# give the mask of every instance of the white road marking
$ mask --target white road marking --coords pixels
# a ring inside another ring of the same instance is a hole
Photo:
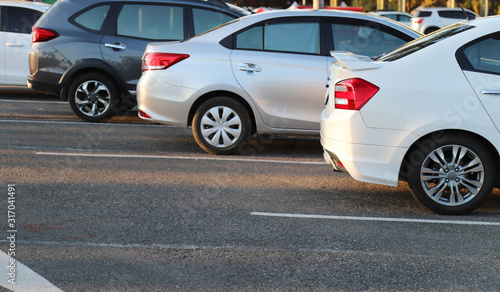
[[[178,128],[178,127],[166,125],[160,125],[152,123],[117,123],[109,122],[96,124],[94,123],[90,123],[82,121],[79,122],[75,121],[49,121],[27,120],[7,120],[3,119],[5,120],[0,120],[0,123],[20,123],[43,124],[63,124],[74,125],[97,126],[95,125],[102,126],[133,126],[140,127],[144,126],[151,127],[161,127],[174,128]]]
[[[60,101],[49,101],[31,100],[10,100],[0,99],[0,102],[5,102],[22,103],[34,103],[51,104],[68,104],[68,102]]]
[[[296,161],[284,160],[262,159],[229,158],[207,157],[193,157],[181,156],[147,155],[119,154],[107,154],[85,153],[78,152],[78,153],[49,152],[36,152],[36,155],[68,156],[91,157],[118,158],[136,158],[159,159],[172,159],[195,160],[201,160],[224,161],[253,162],[266,163],[296,164],[315,165],[326,165],[326,162],[322,161]]]
[[[16,292],[29,292],[33,291],[42,292],[63,292],[47,280],[26,266],[8,255],[2,251],[0,251],[0,286]],[[11,276],[11,269],[15,272]]]
[[[250,214],[254,216],[278,217],[293,218],[316,219],[344,220],[359,221],[367,221],[388,222],[411,223],[418,223],[441,224],[470,225],[491,226],[500,226],[500,222],[476,221],[448,220],[415,219],[407,218],[394,218],[372,217],[343,216],[327,215],[301,214],[278,213],[258,212],[251,212]]]

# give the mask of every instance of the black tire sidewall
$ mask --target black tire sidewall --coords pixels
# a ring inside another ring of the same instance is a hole
[[[80,118],[86,121],[91,122],[99,122],[104,121],[110,118],[115,114],[117,106],[119,102],[119,93],[116,86],[113,81],[104,75],[99,73],[88,73],[80,76],[75,79],[71,84],[68,91],[68,100],[71,108],[74,113]],[[78,89],[81,84],[90,80],[95,80],[100,82],[105,85],[110,93],[111,98],[109,108],[102,114],[98,116],[89,116],[82,113],[76,104],[75,97],[76,90]]]
[[[244,146],[248,140],[251,130],[251,121],[247,110],[240,102],[228,97],[216,97],[204,102],[197,110],[193,118],[192,126],[193,134],[198,145],[205,151],[211,154],[219,155],[230,154],[234,154]],[[206,141],[201,132],[200,122],[206,112],[210,109],[218,106],[224,106],[229,108],[236,112],[240,119],[242,128],[240,136],[236,142],[230,146],[222,148],[213,146]]]
[[[466,135],[450,134],[443,137],[442,141],[436,141],[432,139],[426,139],[421,142],[417,148],[413,150],[409,157],[408,166],[410,169],[407,181],[410,188],[415,198],[425,207],[436,213],[447,215],[460,215],[468,213],[479,207],[489,196],[495,184],[496,176],[495,164],[492,156],[488,149],[477,140]],[[482,162],[484,170],[484,181],[480,191],[472,200],[465,204],[458,206],[447,206],[437,203],[428,196],[422,186],[420,175],[420,170],[425,160],[430,153],[441,147],[447,145],[457,145],[466,147],[475,153]]]

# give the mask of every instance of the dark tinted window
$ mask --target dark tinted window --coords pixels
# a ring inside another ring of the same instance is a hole
[[[43,13],[36,10],[29,9],[25,8],[15,7],[8,7],[7,14],[7,21],[5,29],[9,32],[22,33],[31,33],[33,25]]]
[[[404,38],[401,35],[389,30],[386,30],[384,26],[378,24],[356,23],[349,24],[339,23],[331,24],[333,36],[333,42],[334,50],[339,51],[346,51],[361,55],[372,56],[376,56],[407,43],[410,39]]]
[[[468,63],[464,66],[462,65],[463,70],[468,70],[491,73],[496,74],[500,74],[500,50],[498,49],[500,46],[500,35],[497,34],[492,36],[485,38],[471,44],[467,45],[459,51]]]
[[[301,53],[312,54],[319,54],[319,22],[281,22],[279,23],[272,23],[265,25],[252,28],[236,35],[236,49],[256,49],[270,51]]]
[[[414,16],[417,17],[430,17],[432,13],[431,11],[417,11],[416,15]]]
[[[211,10],[194,8],[193,11],[194,29],[196,35],[211,29],[229,21],[233,20],[235,17],[226,14]]]
[[[410,17],[406,15],[399,15],[399,21],[409,22],[411,21],[411,17]]]
[[[91,9],[75,17],[74,21],[79,25],[87,29],[95,31],[100,31],[110,8],[110,5],[101,5],[103,6],[98,6]]]
[[[462,19],[475,19],[475,15],[471,13],[467,12],[464,13],[463,11],[459,10],[455,10],[453,11],[438,11],[438,15],[441,17],[445,18]]]
[[[176,6],[142,4],[132,5],[125,4],[121,10],[117,23],[117,35],[141,38],[153,40],[180,40],[184,39],[184,27],[183,8]]]
[[[429,34],[414,41],[408,43],[398,48],[376,58],[374,60],[388,61],[392,61],[397,60],[420,50],[424,48],[439,42],[447,38],[467,30],[475,27],[460,23],[456,24],[451,26],[448,29],[442,30],[438,33]]]

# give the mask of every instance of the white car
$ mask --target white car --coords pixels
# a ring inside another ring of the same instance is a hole
[[[471,11],[466,9],[462,10],[461,8],[433,7],[421,7],[417,8],[411,20],[411,26],[413,29],[425,34],[427,34],[450,25],[464,20],[472,20],[479,17],[478,15]]]
[[[0,59],[2,60],[0,68],[0,85],[20,85],[27,86],[27,77],[29,73],[28,57],[28,53],[31,43],[31,29],[33,25],[38,19],[50,6],[49,4],[20,1],[0,1],[0,7],[2,23],[2,27],[0,31],[0,41],[3,45],[0,48]]]
[[[412,16],[411,14],[399,11],[377,11],[373,12],[370,12],[370,13],[386,17],[410,27],[411,27],[412,21]]]
[[[374,60],[346,53],[333,53],[337,61],[332,67],[326,107],[321,116],[321,138],[326,160],[337,170],[346,171],[357,180],[371,183],[397,186],[399,180],[406,180],[417,200],[431,210],[443,214],[463,214],[474,210],[486,200],[495,185],[499,184],[500,162],[500,36],[500,17],[495,16],[456,24],[433,34],[424,36]]]
[[[331,50],[347,50],[375,56],[399,46],[420,36],[418,32],[391,20],[379,16],[350,12],[311,10],[283,10],[256,14],[240,18],[202,35],[183,42],[173,43],[153,43],[148,46],[143,57],[143,73],[138,83],[137,90],[139,117],[156,122],[183,127],[192,126],[197,143],[207,152],[215,154],[227,154],[239,151],[251,134],[318,135],[320,118],[329,66],[333,59],[330,55]]]

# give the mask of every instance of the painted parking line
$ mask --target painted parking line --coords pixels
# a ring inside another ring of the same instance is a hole
[[[29,292],[33,291],[42,292],[63,292],[47,280],[23,264],[8,255],[2,251],[0,251],[0,286],[15,292]]]
[[[197,156],[193,157],[187,156],[154,155],[116,154],[89,153],[77,152],[65,153],[67,152],[35,152],[36,155],[61,156],[68,156],[89,157],[112,158],[126,158],[159,159],[171,159],[194,160],[200,160],[221,161],[244,162],[272,163],[291,164],[319,165],[326,165],[326,162],[322,161],[297,161],[285,160],[263,159],[230,158],[208,157],[201,157]]]
[[[56,124],[77,125],[90,126],[94,127],[97,125],[94,123],[90,123],[83,121],[53,121],[31,120],[27,120],[5,119],[0,119],[0,123],[15,123],[38,124]],[[104,123],[97,124],[100,127],[115,126],[150,127],[174,128],[179,128],[174,126],[164,125],[149,123],[129,123],[109,122]]]
[[[373,217],[342,216],[328,215],[301,214],[279,213],[256,212],[249,213],[254,216],[278,217],[291,218],[314,219],[346,220],[351,221],[361,221],[384,222],[413,223],[441,224],[469,225],[492,226],[500,226],[500,222],[478,221],[447,220],[418,219],[404,218],[395,218]]]

